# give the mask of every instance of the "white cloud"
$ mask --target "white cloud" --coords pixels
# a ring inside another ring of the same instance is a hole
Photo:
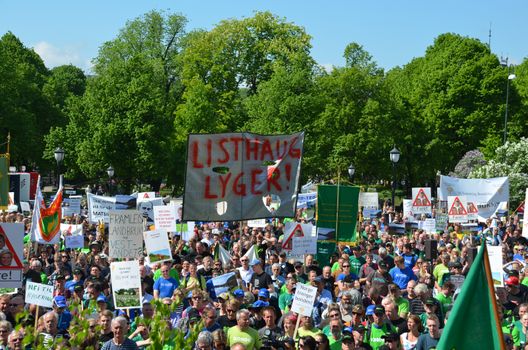
[[[321,64],[321,66],[327,73],[331,73],[334,69],[335,68],[334,64],[327,63],[325,64]]]
[[[51,68],[62,65],[66,65],[71,64],[77,66],[85,71],[89,71],[91,67],[90,60],[82,57],[79,53],[76,48],[71,47],[61,48],[56,47],[49,43],[44,41],[42,41],[33,46],[36,53],[40,56],[45,63],[46,67]]]

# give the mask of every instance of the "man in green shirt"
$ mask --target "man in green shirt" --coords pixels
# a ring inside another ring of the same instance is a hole
[[[247,309],[242,309],[237,312],[236,317],[237,321],[237,325],[229,328],[227,334],[227,345],[230,346],[236,344],[243,344],[247,350],[261,349],[262,343],[257,331],[249,326],[250,313]]]
[[[385,344],[385,340],[381,337],[390,333],[397,333],[396,328],[391,325],[386,319],[385,313],[385,309],[382,305],[377,305],[374,310],[373,319],[373,323],[369,327],[365,335],[364,341],[371,346],[374,350],[378,350],[381,346]]]
[[[358,276],[362,265],[366,264],[366,260],[362,257],[361,252],[361,247],[357,246],[353,246],[352,249],[353,254],[354,255],[350,256],[349,261],[351,266],[350,273],[352,273]]]

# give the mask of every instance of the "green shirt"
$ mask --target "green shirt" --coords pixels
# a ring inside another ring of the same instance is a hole
[[[404,313],[407,314],[409,313],[409,301],[406,299],[402,297],[398,298],[400,299],[395,300],[395,302],[398,307],[398,314],[400,315]]]
[[[232,326],[234,327],[230,327],[227,333],[227,345],[229,346],[233,345],[237,343],[243,344],[247,350],[259,349],[262,345],[261,340],[256,330],[250,327],[249,327],[243,331],[237,326]]]
[[[374,324],[372,324],[369,329],[365,334],[364,341],[370,345],[374,350],[378,350],[381,346],[385,344],[384,338],[380,338],[384,335],[392,332],[396,333],[397,329],[389,324],[385,323],[379,328]]]
[[[289,307],[290,303],[293,299],[293,294],[290,294],[286,292],[286,293],[280,295],[279,298],[279,307],[283,313],[289,311]]]
[[[179,279],[180,281],[178,272],[174,269],[171,268],[169,271],[169,276],[179,281]],[[160,268],[156,270],[153,275],[153,279],[154,281],[158,280],[161,276],[161,268]]]
[[[349,259],[349,260],[351,266],[349,271],[357,276],[359,276],[359,272],[362,265],[366,263],[366,260],[362,257],[356,258],[353,254]]]

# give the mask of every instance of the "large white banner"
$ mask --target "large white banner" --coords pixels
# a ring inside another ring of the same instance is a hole
[[[110,197],[100,196],[89,193],[87,194],[88,204],[88,215],[90,223],[98,223],[101,221],[108,224],[109,222],[109,212],[116,209],[116,201],[115,197]]]
[[[260,135],[248,133],[196,134],[189,135],[187,149],[187,160],[183,220],[216,221],[242,220],[273,217],[294,217],[304,138],[304,132],[288,135]]]
[[[506,208],[509,200],[509,182],[508,177],[504,177],[487,179],[462,179],[446,176],[441,176],[440,181],[440,189],[439,196],[440,200],[447,200],[447,196],[466,196],[469,201],[476,203],[478,210],[478,220],[483,221],[491,217],[496,213],[498,209]]]
[[[134,259],[143,256],[143,219],[140,213],[135,210],[124,210],[122,211],[111,211],[109,214],[109,256],[112,258],[130,258]]]
[[[139,263],[136,259],[132,261],[112,262],[110,267],[111,273],[111,281],[115,308],[118,309],[141,308],[142,291],[141,288],[141,281],[139,269]]]
[[[412,201],[413,213],[418,214],[432,214],[431,192],[431,188],[412,188]]]

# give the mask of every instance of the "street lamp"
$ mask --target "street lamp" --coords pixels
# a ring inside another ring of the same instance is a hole
[[[353,182],[353,178],[355,173],[355,168],[353,164],[351,164],[348,168],[348,174],[351,181],[352,182]]]
[[[54,152],[54,156],[57,163],[57,176],[58,174],[57,183],[57,188],[59,187],[60,183],[60,165],[63,161],[64,160],[65,152],[61,147],[57,147]]]
[[[109,177],[109,190],[111,196],[112,194],[112,179],[114,175],[115,172],[113,167],[111,166],[110,165],[107,169],[107,173]]]
[[[392,203],[391,201],[394,211],[395,209],[395,199],[396,179],[396,164],[399,160],[400,156],[400,152],[394,145],[394,147],[390,152],[390,160],[392,163],[393,170],[392,189]]]

